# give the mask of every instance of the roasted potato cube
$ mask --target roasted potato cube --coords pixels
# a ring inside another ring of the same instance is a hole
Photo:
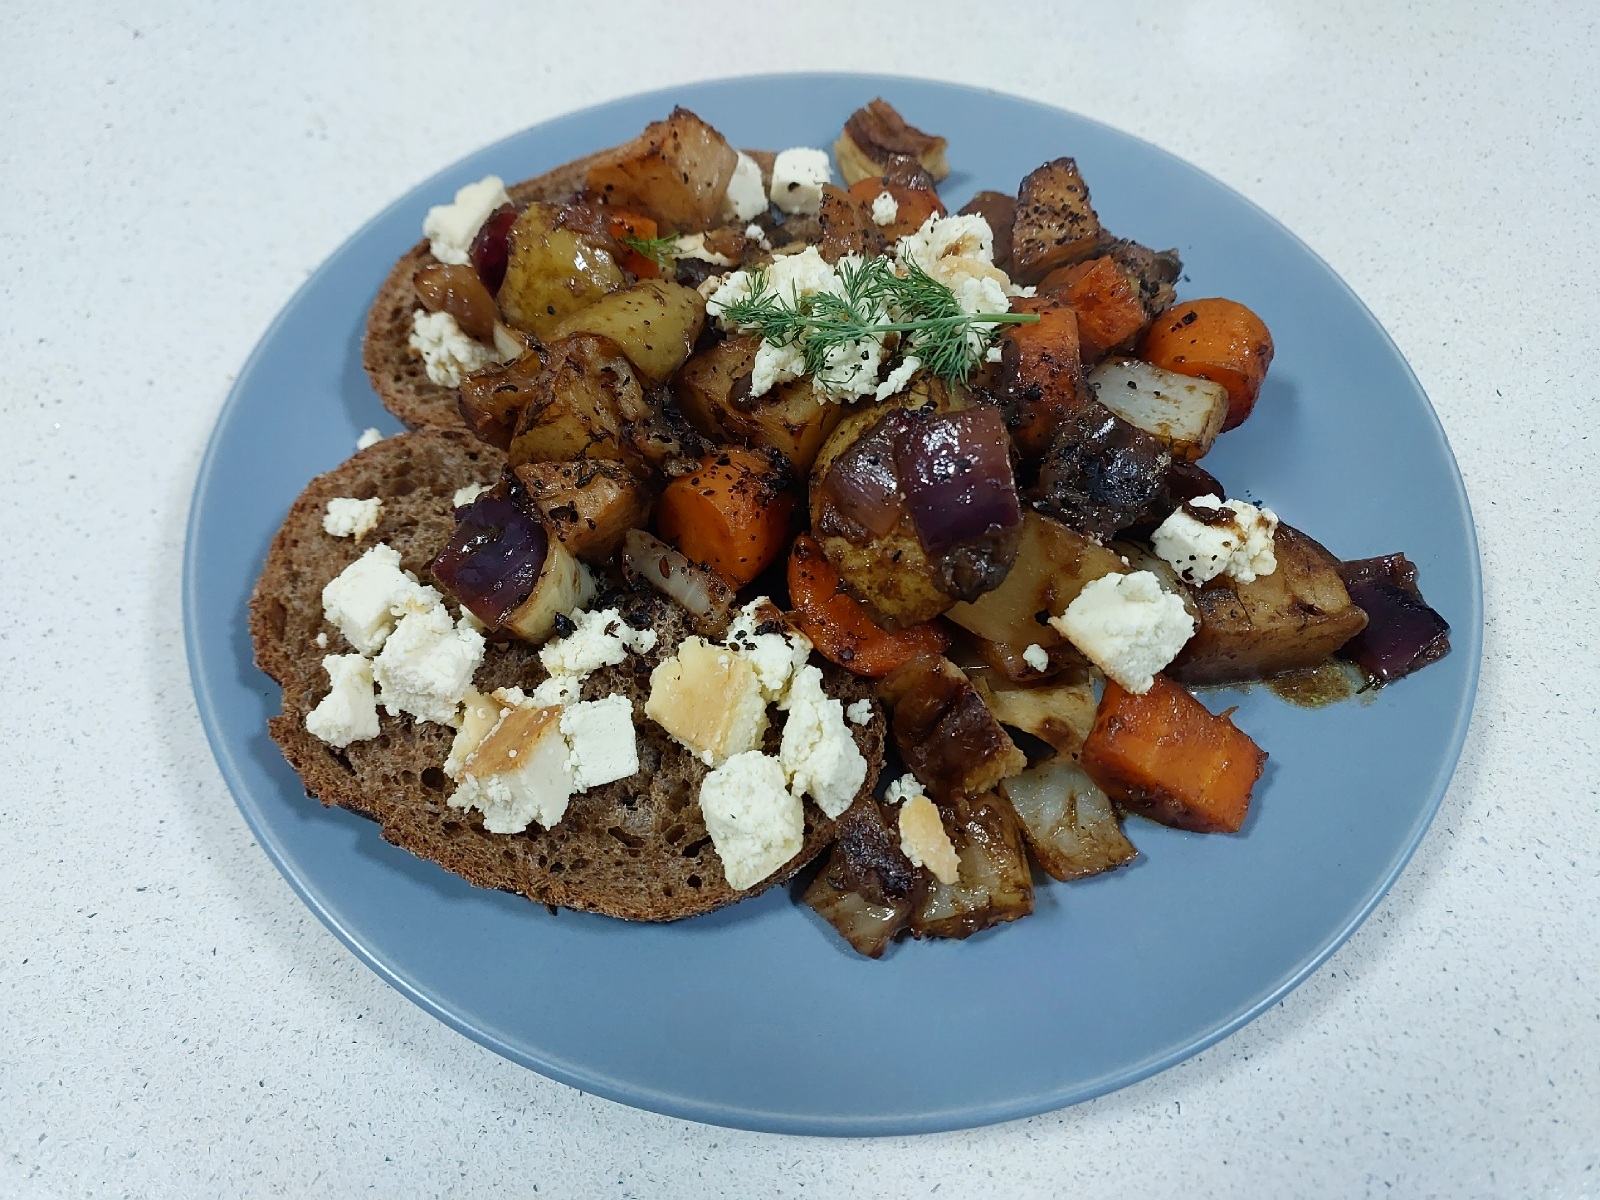
[[[559,462],[582,458],[629,459],[623,428],[644,420],[651,412],[627,358],[613,342],[593,335],[576,335],[548,345],[546,366],[529,390],[531,396],[522,409],[507,458],[512,467],[530,462]]]
[[[865,178],[884,175],[897,155],[914,157],[935,181],[943,179],[949,174],[946,139],[924,133],[912,126],[887,102],[880,98],[876,98],[848,118],[834,146],[835,157],[847,186]]]
[[[513,468],[550,532],[575,556],[593,564],[612,560],[629,530],[647,525],[653,496],[650,488],[617,460],[587,458],[569,462],[528,462]]]
[[[459,388],[458,410],[471,431],[482,440],[503,450],[509,447],[522,410],[535,393],[535,387],[544,370],[544,356],[538,349],[526,351],[512,361],[491,365],[466,377]]]
[[[1024,665],[1020,668],[994,663],[1014,678],[1037,676],[1022,659],[1028,645],[1037,644],[1049,654],[1066,641],[1048,622],[1049,617],[1059,615],[1088,583],[1107,574],[1127,572],[1119,556],[1094,540],[1036,512],[1025,509],[1018,552],[1010,571],[1001,585],[972,602],[956,603],[946,614],[949,619],[982,640],[1005,647],[1002,663]]]
[[[1132,425],[1170,444],[1174,457],[1195,462],[1208,452],[1222,428],[1228,412],[1228,391],[1221,385],[1207,380],[1188,377],[1133,359],[1113,359],[1099,365],[1090,375],[1087,382],[1101,404]]]
[[[710,439],[775,450],[801,475],[810,470],[823,444],[844,415],[844,406],[821,399],[808,377],[777,386],[759,398],[749,398],[751,371],[759,339],[747,334],[724,339],[687,361],[674,384],[680,408],[693,427]]]
[[[1124,808],[1161,823],[1197,832],[1238,832],[1246,817],[1253,787],[1263,770],[1268,755],[1233,724],[1228,714],[1214,715],[1180,686],[1159,673],[1144,695],[1130,693],[1112,680],[1107,680],[1094,725],[1082,751],[1081,764],[1091,779]]]
[[[715,222],[737,163],[737,154],[720,133],[689,110],[679,107],[664,121],[652,122],[639,137],[619,148],[612,160],[591,167],[587,175],[587,188],[604,196],[610,205],[651,216],[666,229],[688,231],[709,229]]]
[[[819,254],[829,263],[836,263],[847,254],[868,258],[884,253],[887,244],[886,231],[871,220],[869,213],[850,193],[832,185],[824,185],[822,202],[817,216],[822,232]]]
[[[1033,885],[1020,823],[1008,800],[993,791],[944,808],[945,825],[955,847],[959,863],[958,882],[949,886],[929,877],[926,892],[912,914],[911,930],[914,937],[964,938],[989,927],[1028,915],[1033,909]]]
[[[510,248],[505,277],[496,298],[508,325],[547,341],[562,318],[587,306],[624,283],[624,274],[610,253],[562,224],[562,210],[556,205],[533,203],[518,217],[510,232]]]
[[[1096,256],[1102,241],[1102,228],[1090,201],[1089,190],[1074,160],[1065,156],[1043,165],[1025,177],[1019,190],[1012,235],[1013,274],[1022,284],[1037,284],[1050,270]]]
[[[909,920],[912,908],[923,886],[923,873],[916,870],[900,849],[899,839],[875,799],[863,797],[837,819],[835,840],[826,866],[804,893],[803,901],[832,925],[858,952],[876,959]]]
[[[639,376],[648,384],[665,383],[687,359],[705,322],[705,301],[695,290],[667,280],[652,279],[612,292],[557,322],[550,330],[551,340],[579,333],[600,335],[613,341],[629,359]]]
[[[1133,860],[1138,852],[1124,835],[1118,816],[1108,797],[1071,758],[1058,758],[1006,781],[1002,788],[1016,813],[1030,850],[1041,868],[1058,881],[1071,881],[1107,871]]]
[[[895,743],[906,765],[925,786],[931,798],[943,803],[989,791],[1004,779],[1025,770],[1027,759],[1001,727],[965,673],[947,659],[929,656],[913,660],[885,679],[880,692],[894,707],[891,728]]]
[[[1003,725],[1020,730],[1044,741],[1061,756],[1073,756],[1079,752],[1095,718],[1096,704],[1092,683],[1086,677],[1063,682],[1054,682],[1028,687],[1011,687],[984,683],[979,690],[995,719]]]
[[[1340,562],[1316,541],[1290,526],[1279,524],[1273,541],[1277,563],[1275,571],[1246,585],[1221,576],[1192,593],[1200,615],[1199,629],[1166,672],[1181,683],[1212,684],[1263,679],[1288,670],[1316,666],[1366,627],[1367,615],[1352,602],[1340,575]]]

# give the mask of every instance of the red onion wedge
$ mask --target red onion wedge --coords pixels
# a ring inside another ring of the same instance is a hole
[[[549,554],[549,535],[540,520],[514,501],[504,483],[457,511],[457,528],[449,541],[434,559],[430,568],[441,586],[490,629],[498,629],[535,590]]]
[[[1416,568],[1402,553],[1341,564],[1341,574],[1352,601],[1368,615],[1368,625],[1339,651],[1340,656],[1354,662],[1366,675],[1380,685],[1391,683],[1444,657],[1450,651],[1449,624],[1425,602],[1416,584]]]
[[[679,604],[696,617],[698,626],[705,632],[717,631],[726,625],[734,597],[734,591],[725,580],[692,562],[677,550],[644,530],[632,529],[625,535],[622,552],[623,564],[631,575],[646,582]]]
[[[995,407],[983,405],[911,421],[898,437],[899,480],[922,544],[931,556],[938,556],[959,543],[999,535],[1021,524],[1021,512],[1010,460],[1011,440],[1002,414]]]
[[[469,249],[469,261],[491,294],[496,293],[504,279],[509,259],[509,233],[517,218],[516,208],[507,203],[491,213],[478,230]]]

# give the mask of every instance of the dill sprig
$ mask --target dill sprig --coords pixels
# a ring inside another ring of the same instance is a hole
[[[866,339],[899,332],[927,370],[946,381],[964,383],[988,344],[986,335],[999,325],[1038,322],[1036,313],[965,313],[953,292],[913,262],[906,262],[902,276],[887,257],[842,261],[838,269],[841,291],[783,298],[773,290],[764,270],[751,271],[748,296],[722,307],[723,322],[756,333],[775,345],[801,344],[807,371],[816,374],[827,368],[835,352]]]
[[[675,263],[678,238],[674,236],[659,237],[646,239],[630,235],[623,235],[617,239],[624,246],[655,262],[664,271],[671,271]]]

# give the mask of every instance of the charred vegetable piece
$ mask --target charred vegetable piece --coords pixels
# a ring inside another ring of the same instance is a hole
[[[1048,622],[1049,617],[1063,612],[1086,584],[1107,574],[1126,571],[1119,557],[1100,543],[1036,512],[1024,513],[1016,558],[1004,582],[973,602],[954,605],[946,615],[950,620],[986,642],[1002,647],[1001,661],[994,663],[1013,678],[1036,678],[1041,674],[1027,663],[1024,654],[1030,645],[1038,644],[1051,658],[1052,667],[1062,665],[1055,652],[1069,649],[1065,640]]]
[[[1104,250],[1126,273],[1135,287],[1148,319],[1153,318],[1170,307],[1175,301],[1175,285],[1181,277],[1182,262],[1177,250],[1154,251],[1133,240],[1117,239],[1108,245]]]
[[[883,696],[894,706],[892,732],[903,761],[936,801],[947,804],[962,796],[977,796],[1025,768],[1027,760],[992,715],[966,674],[946,658],[924,657],[912,661],[887,678],[881,686]]]
[[[447,312],[467,336],[482,342],[492,342],[499,313],[494,300],[471,266],[433,263],[419,269],[412,279],[419,302],[431,312]]]
[[[510,251],[510,233],[518,214],[512,205],[506,204],[494,211],[480,227],[469,249],[469,260],[484,286],[492,295],[500,290],[506,273]]]
[[[740,449],[728,449],[703,459],[694,471],[674,479],[663,492],[657,506],[657,526],[662,536],[695,562],[703,563],[739,588],[752,580],[781,556],[789,535],[794,496],[787,488],[787,475],[762,453]]]
[[[623,567],[631,577],[648,585],[670,598],[694,616],[697,631],[707,636],[719,637],[727,626],[734,595],[729,584],[713,572],[692,563],[682,554],[643,529],[632,529],[623,537]]]
[[[1222,484],[1212,475],[1198,464],[1176,458],[1163,478],[1161,487],[1139,518],[1124,531],[1124,536],[1145,541],[1181,503],[1203,496],[1213,496],[1219,499],[1226,499],[1226,492]]]
[[[925,894],[912,915],[911,928],[914,937],[964,938],[989,927],[1028,915],[1033,909],[1033,885],[1019,821],[1004,796],[992,792],[946,806],[945,823],[959,858],[958,882],[948,885],[930,877]]]
[[[651,123],[639,137],[621,147],[609,161],[591,167],[587,175],[588,188],[604,197],[608,204],[649,215],[664,227],[675,231],[703,230],[714,224],[737,163],[737,154],[720,133],[689,110],[679,107],[665,120]]]
[[[1268,755],[1232,723],[1228,713],[1214,715],[1179,685],[1159,673],[1147,693],[1137,696],[1108,679],[1094,724],[1081,755],[1082,768],[1106,793],[1125,808],[1163,824],[1199,832],[1238,832],[1245,820],[1253,788],[1264,767]]]
[[[840,171],[848,185],[865,178],[883,175],[896,156],[912,156],[936,181],[945,178],[949,172],[946,138],[928,135],[912,126],[885,100],[877,98],[848,117],[834,148]]]
[[[985,685],[979,690],[993,715],[1002,725],[1019,730],[1043,741],[1061,757],[1075,756],[1079,753],[1094,721],[1096,708],[1093,686],[1086,677],[1062,683],[1053,682],[1027,687]]]
[[[774,450],[782,455],[798,474],[808,471],[827,437],[845,414],[843,406],[820,399],[809,377],[781,384],[754,400],[749,395],[752,367],[760,339],[752,334],[724,338],[687,360],[674,381],[674,390],[680,408],[693,427],[711,440]]]
[[[665,383],[687,359],[705,323],[705,301],[697,292],[675,282],[651,279],[612,292],[557,322],[549,331],[550,340],[582,333],[606,337],[623,351],[642,380],[649,385]]]
[[[1416,582],[1416,568],[1403,553],[1345,563],[1339,570],[1352,601],[1368,616],[1366,627],[1343,646],[1339,655],[1355,663],[1369,678],[1380,684],[1388,684],[1443,658],[1450,651],[1449,624],[1424,601]]]
[[[1351,599],[1341,577],[1339,561],[1315,540],[1287,525],[1279,524],[1274,539],[1276,570],[1246,585],[1222,576],[1191,592],[1201,617],[1197,632],[1166,671],[1174,679],[1193,684],[1211,684],[1262,679],[1289,670],[1316,666],[1362,631],[1368,617]]]
[[[503,450],[508,449],[523,409],[538,392],[537,387],[545,367],[544,356],[539,350],[531,350],[509,362],[490,366],[465,378],[459,389],[458,408],[463,419],[478,438]]]
[[[856,600],[844,592],[838,575],[813,537],[803,534],[794,539],[788,567],[788,583],[791,601],[795,606],[797,624],[824,657],[860,676],[877,677],[887,675],[919,655],[943,653],[949,638],[933,623],[890,632],[876,624]]]
[[[1071,881],[1111,870],[1133,860],[1138,853],[1123,833],[1120,820],[1110,800],[1077,763],[1067,758],[1059,758],[1014,777],[1001,786],[1020,822],[1030,850],[1042,869],[1059,881]]]
[[[1069,304],[1077,314],[1081,356],[1086,363],[1097,360],[1113,349],[1128,344],[1142,332],[1149,320],[1135,280],[1110,256],[1103,256],[1086,262],[1058,269],[1046,276],[1039,286],[1040,293],[1058,296]]]
[[[914,232],[932,215],[945,216],[946,207],[931,187],[912,186],[884,176],[876,176],[861,179],[849,186],[848,194],[862,212],[870,216],[873,204],[886,191],[896,203],[895,219],[883,227],[874,224],[888,243]]]
[[[827,864],[804,893],[803,901],[832,925],[858,952],[873,958],[879,958],[895,935],[907,925],[914,903],[923,885],[923,877],[901,851],[898,839],[875,799],[863,796],[835,821],[835,840]]]
[[[1018,449],[1026,460],[1038,459],[1050,446],[1059,427],[1092,405],[1092,395],[1087,386],[1081,363],[1077,313],[1066,302],[1045,297],[1017,299],[1014,310],[1037,313],[1038,323],[1009,326],[1001,333],[1000,402],[1006,410]]]
[[[624,283],[624,275],[610,252],[565,223],[566,211],[552,204],[532,204],[518,217],[510,232],[510,246],[505,276],[496,297],[507,324],[545,340],[564,317],[585,307]]]
[[[993,234],[993,256],[995,265],[1010,274],[1013,254],[1012,233],[1016,207],[1015,197],[1004,193],[992,191],[980,191],[959,211],[963,215],[978,215],[983,217],[989,225]]]
[[[824,186],[822,200],[817,216],[821,229],[819,252],[826,262],[835,263],[848,254],[868,258],[883,254],[888,244],[885,231],[871,220],[869,209],[844,190],[830,184]]]
[[[629,434],[651,417],[652,411],[627,357],[609,339],[584,333],[549,344],[544,368],[529,386],[509,449],[509,463],[572,461],[583,457],[637,460],[642,457]]]
[[[650,487],[615,460],[584,459],[571,462],[548,462],[521,464],[513,470],[526,489],[531,504],[541,515],[548,530],[575,556],[591,563],[605,563],[614,557],[628,531],[649,521],[652,498]]]
[[[1179,374],[1215,381],[1228,389],[1229,407],[1223,430],[1234,428],[1251,414],[1275,351],[1268,328],[1253,311],[1233,300],[1210,298],[1176,304],[1155,321],[1140,343],[1139,358]]]
[[[1089,375],[1088,384],[1101,404],[1129,423],[1168,444],[1176,458],[1191,462],[1206,455],[1223,427],[1228,411],[1228,393],[1221,384],[1175,373],[1135,359],[1112,359],[1101,364]]]
[[[1041,465],[1037,482],[1030,494],[1036,508],[1090,537],[1105,538],[1135,523],[1161,494],[1162,484],[1173,461],[1170,449],[1159,439],[1141,431],[1096,402],[1062,423]]]
[[[1091,204],[1089,190],[1073,158],[1062,157],[1045,164],[1025,177],[1019,190],[1013,225],[1013,275],[1024,284],[1035,284],[1054,269],[1096,256],[1103,236],[1100,222]]]

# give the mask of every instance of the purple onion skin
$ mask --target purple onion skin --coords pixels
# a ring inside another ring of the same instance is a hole
[[[532,594],[542,573],[549,548],[549,535],[542,523],[497,488],[456,511],[457,527],[449,542],[431,563],[431,570],[441,587],[491,629],[500,627],[513,611]]]
[[[959,543],[1001,534],[1021,524],[1021,512],[1010,457],[1011,439],[1000,410],[982,404],[970,409],[909,421],[898,437],[899,481],[919,537],[929,556],[938,556]]]
[[[1344,563],[1340,571],[1352,601],[1368,615],[1368,626],[1339,651],[1339,655],[1355,663],[1368,677],[1381,685],[1392,683],[1444,657],[1450,650],[1448,623],[1424,601],[1416,585],[1416,568],[1401,554]]]
[[[897,447],[900,435],[912,422],[905,410],[896,410],[886,416],[835,460],[824,477],[822,489],[829,517],[826,523],[835,525],[840,533],[857,543],[887,534],[898,522],[905,511],[896,462]]]
[[[509,203],[497,209],[486,218],[474,238],[469,250],[469,260],[491,295],[496,293],[504,280],[509,258],[509,233],[517,217],[516,211]]]

